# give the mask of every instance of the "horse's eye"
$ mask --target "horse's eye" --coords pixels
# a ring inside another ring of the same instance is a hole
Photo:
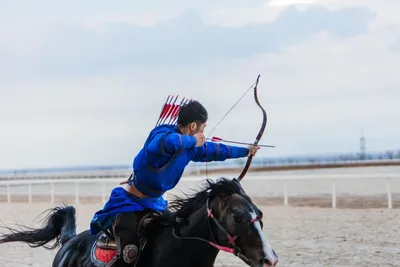
[[[234,213],[233,216],[234,223],[239,224],[242,222],[243,214],[239,213]]]

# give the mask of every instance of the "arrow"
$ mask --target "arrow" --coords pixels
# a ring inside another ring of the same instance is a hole
[[[162,108],[158,119],[156,123],[156,125],[157,127],[160,123],[162,119],[164,119],[165,116],[169,109],[170,109],[171,105],[170,105],[172,101],[172,98],[175,96],[168,95],[168,96],[165,103],[164,104]]]
[[[176,101],[178,100],[179,96],[180,95],[176,95],[176,96],[172,102],[171,102],[169,107],[163,119],[159,124],[161,125],[162,124],[166,122],[166,121],[171,115],[173,111],[176,107]]]
[[[177,124],[178,117],[181,110],[183,106],[189,103],[192,99],[187,98],[180,107],[179,106],[175,113],[174,115],[173,113],[173,119],[172,123],[175,124]]]
[[[156,127],[162,124],[166,124],[168,120],[168,124],[176,124],[177,122],[178,116],[182,107],[191,101],[193,99],[184,97],[180,100],[180,103],[177,103],[178,99],[179,99],[179,95],[169,95],[166,100],[162,108],[158,119],[156,123]]]
[[[232,143],[246,145],[253,145],[253,144],[242,142],[226,140],[223,139],[215,136],[211,137],[213,138],[209,138],[205,139],[213,142],[221,142]],[[259,144],[256,146],[262,147],[266,147],[275,148],[275,146],[269,145],[259,145]]]
[[[169,125],[170,124],[176,124],[176,120],[182,107],[190,101],[188,98],[183,98],[181,102],[174,110],[170,117]]]

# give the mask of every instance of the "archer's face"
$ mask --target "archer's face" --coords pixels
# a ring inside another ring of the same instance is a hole
[[[193,122],[190,126],[190,135],[194,135],[198,133],[204,133],[204,130],[207,125],[206,122],[200,125],[196,124],[198,123]]]

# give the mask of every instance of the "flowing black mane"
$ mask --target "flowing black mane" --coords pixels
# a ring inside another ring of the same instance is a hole
[[[244,191],[240,185],[236,180],[232,179],[232,180],[225,178],[219,178],[216,182],[206,178],[206,185],[199,191],[191,190],[195,191],[194,194],[190,195],[186,193],[183,197],[177,197],[169,203],[169,211],[174,213],[177,217],[182,218],[187,218],[195,211],[204,205],[208,197],[209,198],[213,198],[221,194],[228,195],[237,194],[244,195]]]

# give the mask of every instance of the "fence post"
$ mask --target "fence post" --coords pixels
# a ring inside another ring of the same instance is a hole
[[[6,188],[7,200],[8,204],[11,204],[11,198],[10,185],[8,184],[7,183]]]
[[[288,206],[288,192],[287,183],[285,183],[284,186],[284,205],[287,206]]]
[[[28,200],[29,204],[32,204],[32,184],[29,184],[28,187]]]
[[[101,183],[101,198],[104,205],[106,203],[105,190],[105,183],[103,183],[105,182]]]
[[[50,183],[50,187],[51,187],[50,191],[51,197],[51,204],[54,204],[55,202],[55,196],[54,187],[54,183],[52,183],[54,182]]]
[[[392,209],[392,199],[391,188],[390,179],[388,179],[387,182],[387,191],[388,205],[388,209]]]
[[[77,182],[75,182],[75,204],[79,204],[79,183]]]
[[[336,209],[334,208],[336,208],[336,188],[335,181],[332,181],[332,208]]]

